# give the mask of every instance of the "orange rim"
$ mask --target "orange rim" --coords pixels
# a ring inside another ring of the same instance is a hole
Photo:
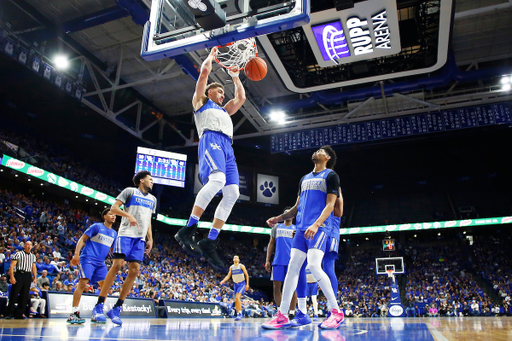
[[[258,53],[256,44],[254,41],[253,46],[255,50],[255,56],[249,59],[249,60],[254,58],[258,56]],[[235,43],[236,42],[231,42],[224,45],[220,45],[216,47],[218,48],[220,48],[224,47],[229,46]],[[228,69],[228,67],[223,64],[217,58],[215,59],[217,63],[226,69]],[[246,67],[242,68],[239,70],[244,70],[245,68]]]

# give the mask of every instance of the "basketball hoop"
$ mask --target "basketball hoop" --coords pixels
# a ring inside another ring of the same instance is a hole
[[[254,38],[247,38],[241,40],[226,44],[218,47],[218,51],[217,55],[216,62],[226,69],[230,69],[238,66],[239,70],[243,70],[249,60],[257,56],[258,53],[256,43]]]
[[[393,282],[393,284],[395,284],[395,280],[394,271],[393,269],[386,269],[386,271],[389,279],[390,278],[391,278]]]

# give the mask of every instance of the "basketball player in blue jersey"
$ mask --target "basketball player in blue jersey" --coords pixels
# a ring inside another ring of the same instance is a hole
[[[141,263],[145,253],[150,253],[153,245],[151,222],[152,214],[156,213],[156,207],[157,201],[155,197],[149,193],[153,186],[153,179],[149,171],[141,171],[134,176],[133,182],[136,187],[129,187],[123,190],[118,196],[111,209],[114,214],[122,217],[121,223],[113,252],[114,258],[113,263],[106,277],[100,292],[97,303],[93,310],[92,315],[97,322],[106,322],[106,318],[103,312],[103,306],[109,290],[124,262],[128,262],[128,274],[124,282],[118,299],[113,308],[105,314],[116,324],[122,325],[122,321],[120,317],[121,308],[125,299],[131,291],[135,278],[139,275]],[[120,209],[121,204],[125,206],[124,210]]]
[[[271,280],[273,283],[273,292],[274,300],[277,306],[280,306],[282,297],[282,286],[287,272],[291,249],[293,242],[293,237],[297,228],[293,223],[293,218],[284,221],[284,223],[278,224],[273,227],[271,231],[271,236],[268,245],[265,267],[268,272],[271,272]],[[294,293],[290,306],[290,314],[293,314],[296,306],[296,294]],[[275,254],[272,263],[270,260],[274,251],[275,249]],[[292,207],[286,207],[283,213],[285,213]]]
[[[232,277],[234,284],[235,304],[235,308],[237,315],[234,321],[238,321],[242,319],[241,304],[241,296],[245,294],[245,291],[249,291],[249,277],[245,266],[239,262],[239,258],[236,254],[233,258],[233,262],[234,264],[230,266],[229,271],[227,275],[220,283],[222,285],[226,283]]]
[[[311,156],[314,166],[313,171],[302,178],[300,182],[299,193],[296,203],[287,213],[267,219],[267,224],[272,227],[277,223],[296,216],[297,222],[297,230],[292,247],[291,256],[283,289],[283,298],[278,312],[272,320],[261,326],[267,329],[278,329],[287,328],[290,324],[287,316],[289,304],[293,293],[297,286],[299,274],[306,259],[310,270],[326,297],[332,314],[319,327],[325,329],[337,329],[344,320],[344,315],[339,309],[329,278],[322,268],[322,261],[325,250],[325,246],[332,229],[332,222],[330,218],[334,208],[339,192],[340,183],[338,175],[332,170],[336,161],[336,155],[330,146],[323,146]]]
[[[213,48],[207,59],[203,62],[192,101],[196,126],[200,140],[198,149],[199,159],[200,179],[204,186],[198,193],[189,219],[186,226],[174,236],[189,255],[201,255],[215,268],[220,270],[224,269],[224,263],[217,254],[215,242],[221,229],[227,220],[235,203],[239,196],[239,175],[232,146],[233,132],[233,124],[230,116],[236,113],[241,107],[245,101],[245,91],[239,77],[239,72],[237,68],[227,71],[233,80],[235,88],[235,97],[223,106],[224,96],[224,88],[222,84],[214,83],[207,85],[208,77],[212,69],[212,62],[216,58],[217,48]],[[197,229],[197,224],[208,205],[213,198],[221,189],[223,197],[216,209],[212,226],[207,239],[196,242],[194,236]]]
[[[79,278],[78,285],[73,294],[73,311],[66,323],[75,324],[81,324],[86,321],[80,317],[79,310],[79,303],[83,292],[89,282],[97,283],[101,288],[108,272],[105,261],[116,239],[117,233],[111,228],[116,219],[116,215],[108,208],[101,213],[104,222],[91,225],[84,233],[77,243],[74,256],[70,263],[73,266],[78,266],[79,272]],[[97,322],[93,319],[92,322]]]

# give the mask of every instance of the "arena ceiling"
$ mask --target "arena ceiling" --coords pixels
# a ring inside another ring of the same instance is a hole
[[[12,31],[24,39],[36,41],[49,54],[63,51],[72,56],[75,67],[87,74],[86,91],[82,99],[82,103],[147,143],[161,148],[172,149],[196,145],[197,139],[192,119],[190,102],[196,83],[189,73],[197,69],[206,56],[208,51],[196,51],[181,57],[148,62],[141,58],[140,53],[144,16],[140,8],[149,11],[150,0],[2,0],[3,22],[9,22]],[[475,104],[489,103],[512,99],[510,93],[499,91],[499,74],[462,84],[454,81],[434,89],[421,89],[389,95],[384,90],[386,85],[399,81],[415,82],[430,77],[431,73],[380,82],[356,84],[329,91],[348,92],[369,88],[383,89],[383,95],[365,99],[346,100],[341,103],[324,104],[319,101],[307,107],[287,110],[287,105],[315,94],[291,92],[284,84],[275,67],[269,62],[268,76],[260,82],[244,81],[249,99],[234,120],[236,140],[253,139],[281,132],[389,117]],[[462,72],[512,64],[512,0],[453,0],[452,24],[449,30],[438,32],[439,36],[449,36],[449,60],[457,65]],[[85,25],[86,19],[101,11],[109,12],[112,20],[98,25]],[[285,110],[290,120],[284,125],[269,119],[270,108]],[[230,89],[229,76],[216,67],[211,79],[221,81]],[[403,8],[415,6],[422,1],[396,1]],[[265,59],[266,50],[260,46]]]

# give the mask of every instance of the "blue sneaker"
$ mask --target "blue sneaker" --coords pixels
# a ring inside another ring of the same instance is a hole
[[[314,315],[313,320],[311,321],[317,322],[319,320],[318,315]]]
[[[117,307],[115,307],[109,310],[106,315],[110,318],[112,322],[118,325],[122,325],[122,320],[120,319],[120,315],[121,307],[119,306]]]
[[[240,321],[243,317],[241,313],[240,313],[236,316],[235,321]]]
[[[102,303],[98,304],[93,308],[91,320],[92,323],[106,323],[106,317],[103,311],[104,305],[105,304]]]
[[[290,323],[290,327],[295,328],[293,327],[298,327],[310,324],[311,322],[309,315],[303,313],[299,310],[297,310],[294,318]]]

